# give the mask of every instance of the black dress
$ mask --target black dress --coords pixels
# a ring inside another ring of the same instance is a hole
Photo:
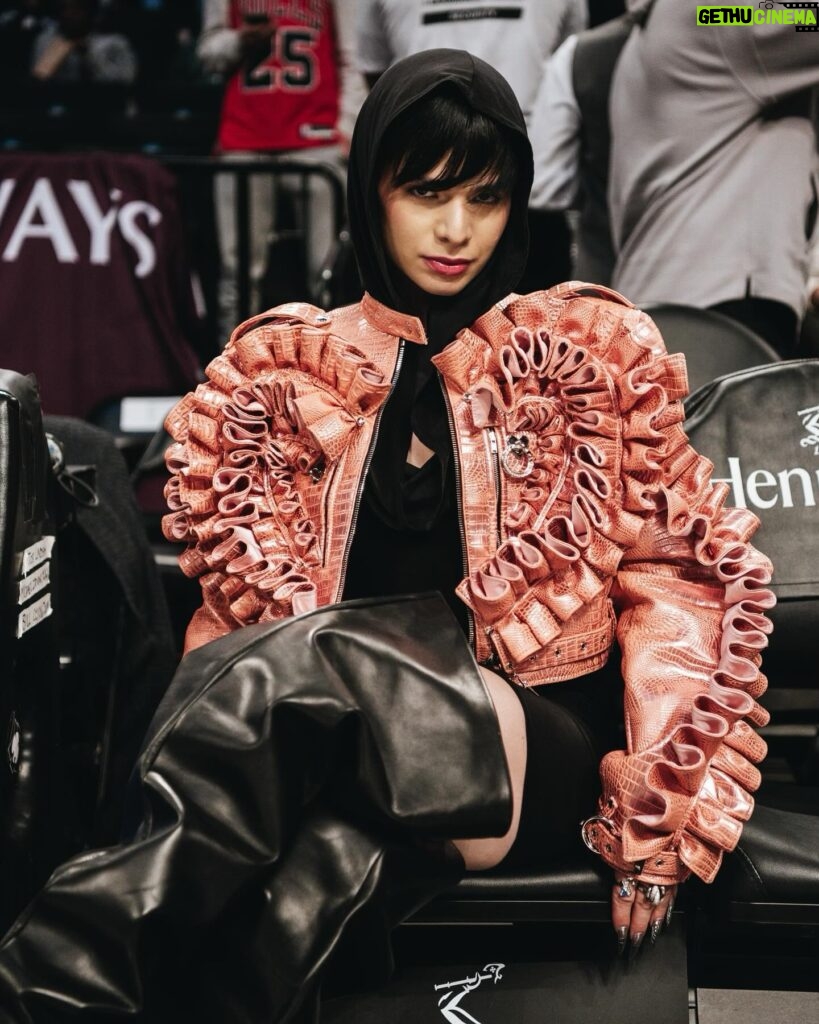
[[[385,411],[357,519],[343,595],[344,599],[386,597],[438,590],[467,634],[469,626],[467,609],[454,592],[464,573],[452,449],[442,391],[436,376],[413,347],[407,352],[398,383]],[[602,755],[617,743],[617,727],[622,715],[622,684],[615,668],[607,668],[575,680],[530,689],[512,686],[524,709],[527,735],[527,762],[521,818],[517,838],[505,860],[505,866],[541,864],[550,859],[558,859],[581,842],[578,823],[594,811],[599,790],[597,769]],[[404,461],[412,432],[435,453],[418,469]]]

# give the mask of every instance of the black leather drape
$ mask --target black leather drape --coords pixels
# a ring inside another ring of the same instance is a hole
[[[149,729],[134,781],[133,826],[123,845],[79,856],[60,867],[10,931],[0,947],[0,1020],[39,1023],[72,1019],[79,1008],[88,1020],[275,1022],[292,1019],[322,964],[349,926],[365,927],[376,951],[384,948],[386,930],[457,876],[426,840],[504,833],[511,817],[509,782],[495,716],[486,689],[454,618],[438,595],[334,606],[282,623],[248,627],[194,651],[183,661]]]

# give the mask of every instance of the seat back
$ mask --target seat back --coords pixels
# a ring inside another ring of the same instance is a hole
[[[4,268],[0,280],[0,319],[4,325],[3,364],[19,372],[36,374],[45,413],[86,418],[108,400],[129,395],[160,395],[184,393],[198,382],[200,362],[192,346],[198,327],[187,252],[173,176],[157,162],[136,154],[94,153],[0,153],[0,246]]]
[[[0,928],[5,928],[59,859],[56,778],[59,656],[54,619],[54,524],[48,510],[47,494],[49,461],[35,378],[0,369],[0,596],[3,623],[0,629],[0,663],[4,667],[0,684],[0,823]]]
[[[763,663],[771,684],[767,704],[781,714],[788,708],[779,706],[778,690],[785,687],[811,721],[819,721],[819,679],[816,668],[819,654],[819,358],[777,362],[724,376],[691,395],[686,405],[686,428],[693,446],[714,463],[714,478],[726,481],[731,489],[729,503],[751,509],[762,521],[753,542],[774,562],[773,587],[779,602],[771,614],[775,628]]]
[[[747,368],[780,360],[778,353],[763,339],[742,324],[716,311],[675,304],[656,304],[643,307],[656,323],[670,352],[682,352],[686,357],[690,393],[720,376]]]

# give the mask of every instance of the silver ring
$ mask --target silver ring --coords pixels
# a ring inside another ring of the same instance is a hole
[[[624,877],[620,879],[616,879],[616,883],[619,887],[618,892],[618,897],[626,899],[630,898],[632,894],[632,885],[636,883],[634,877]]]
[[[648,903],[652,906],[657,906],[665,896],[667,887],[659,884],[648,884],[638,881],[636,884],[637,889],[643,893]]]

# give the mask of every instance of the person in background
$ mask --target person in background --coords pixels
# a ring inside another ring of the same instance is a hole
[[[809,241],[815,227],[817,203],[817,156],[809,92],[819,81],[819,31],[798,32],[794,24],[763,23],[724,25],[697,24],[697,6],[673,0],[654,0],[642,26],[632,32],[622,51],[612,81],[610,103],[611,151],[608,201],[616,259],[612,286],[641,304],[670,302],[717,310],[739,320],[766,339],[785,357],[796,355],[799,322],[804,314]]]
[[[356,89],[356,74],[352,66],[350,18],[345,17],[341,0],[319,0],[312,4],[266,0],[206,0],[197,52],[205,72],[222,74],[226,80],[216,145],[217,154],[249,160],[274,157],[330,163],[340,172],[344,145],[341,127],[344,117],[350,122],[349,108]],[[235,178],[227,173],[216,177],[215,198],[221,261],[219,304],[223,342],[238,319],[238,258],[235,213]],[[275,223],[277,199],[271,176],[255,175],[250,178],[250,264],[252,313],[259,310],[270,235]],[[306,246],[307,279],[301,298],[308,298],[323,261],[333,242],[331,196],[325,184],[311,181],[309,230]]]
[[[46,25],[35,41],[31,61],[31,75],[35,80],[62,82],[90,82],[130,84],[137,78],[137,59],[126,37],[118,33],[98,31],[95,22],[99,7],[97,0],[58,0],[56,20]]]
[[[536,100],[549,57],[565,39],[585,28],[588,21],[587,0],[521,0],[489,5],[480,0],[465,0],[455,6],[442,5],[432,0],[357,0],[357,65],[370,85],[396,60],[421,51],[443,46],[467,49],[495,67],[509,81],[522,108],[527,124],[531,129]],[[559,283],[571,277],[571,235],[563,210],[530,208],[530,254],[519,288],[529,291]]]
[[[19,2],[0,5],[0,85],[3,89],[3,94],[7,96],[10,90],[18,89],[28,78],[31,65],[31,55],[35,41],[48,22],[48,5],[45,0],[19,0]]]
[[[201,0],[103,0],[100,12],[100,23],[112,31],[119,32],[127,37],[137,55],[140,82],[156,88],[162,84],[177,80],[186,72],[188,78],[194,77],[194,71],[201,73],[194,55],[194,48],[201,26]]]
[[[809,272],[807,287],[807,306],[801,330],[799,349],[800,356],[807,357],[819,357],[819,237],[817,237],[810,251]]]
[[[549,211],[575,210],[572,278],[610,286],[615,262],[607,202],[610,133],[608,107],[611,79],[622,48],[641,9],[652,0],[630,0],[629,11],[568,38],[550,58],[535,102],[530,131],[534,154],[535,174],[530,202],[530,209]]]

